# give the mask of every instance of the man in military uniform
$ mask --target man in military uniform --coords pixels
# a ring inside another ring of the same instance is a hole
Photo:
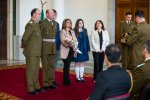
[[[57,31],[59,30],[58,25],[56,21],[54,21],[54,11],[49,9],[46,12],[46,17],[41,23],[42,45],[42,66],[43,82],[43,89],[48,90],[52,88],[56,88],[57,86],[57,85],[54,78],[54,65],[56,57],[56,39],[55,41]]]
[[[125,33],[128,33],[126,34],[131,35],[131,31],[134,27],[135,26],[135,22],[130,20],[132,19],[132,16],[130,12],[129,12],[127,12],[125,18],[125,20],[123,21],[121,21],[121,38],[124,39],[126,35]],[[122,65],[124,69],[131,69],[130,55],[131,49],[132,48],[128,47],[130,46],[124,43],[120,44],[122,45]]]
[[[144,58],[143,58],[141,50],[142,50],[143,45],[145,41],[150,39],[150,33],[149,35],[150,29],[150,25],[145,21],[144,14],[143,10],[137,10],[135,13],[135,19],[137,24],[133,29],[130,36],[129,34],[126,38],[126,40],[127,38],[126,43],[131,46],[132,49],[131,54],[131,58],[132,56],[131,60],[133,69],[138,65],[144,62]]]
[[[133,87],[131,92],[132,98],[132,100],[138,100],[139,94],[140,94],[142,89],[145,85],[150,84],[150,40],[147,40],[144,44],[142,51],[142,53],[145,59],[144,63],[141,64],[137,66],[137,67],[133,75],[133,80],[134,78],[133,83]],[[147,100],[149,100],[148,98]]]
[[[40,10],[39,10],[36,8],[31,11],[31,20],[27,23],[25,27],[25,31],[22,38],[22,42],[21,46],[23,49],[23,53],[26,58],[26,75],[27,89],[28,93],[35,95],[38,93],[36,92],[41,92],[43,91],[40,87],[38,80],[39,70],[39,65],[41,53],[42,41],[41,32],[39,23],[40,17]]]

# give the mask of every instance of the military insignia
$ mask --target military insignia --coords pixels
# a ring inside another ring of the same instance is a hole
[[[144,63],[137,65],[137,68],[142,66],[146,64]]]
[[[31,20],[29,23],[33,23]]]

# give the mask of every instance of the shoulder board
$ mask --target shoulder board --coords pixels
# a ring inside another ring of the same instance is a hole
[[[141,67],[146,64],[144,63],[137,65],[137,69],[139,67]]]
[[[123,22],[125,21],[121,21],[119,22]]]
[[[30,21],[28,22],[32,24],[34,22]]]

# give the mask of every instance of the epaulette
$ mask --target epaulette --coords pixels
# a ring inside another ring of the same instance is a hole
[[[137,65],[137,69],[138,68],[142,66],[146,64],[144,63]]]
[[[34,22],[30,21],[28,22],[32,24]]]
[[[119,22],[123,22],[125,21],[121,21]]]

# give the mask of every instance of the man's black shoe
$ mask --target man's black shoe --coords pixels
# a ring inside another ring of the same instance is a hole
[[[36,92],[44,92],[44,89],[42,88],[38,89],[36,89]]]
[[[54,89],[58,87],[57,86],[56,84],[51,85],[53,86],[49,86],[50,89]]]
[[[50,87],[48,86],[44,86],[43,89],[46,90],[50,90]]]
[[[59,84],[55,81],[53,81],[53,85],[54,83],[57,87],[58,85]]]
[[[31,91],[33,92],[28,92],[28,94],[33,95],[37,95],[37,92],[35,91]]]

